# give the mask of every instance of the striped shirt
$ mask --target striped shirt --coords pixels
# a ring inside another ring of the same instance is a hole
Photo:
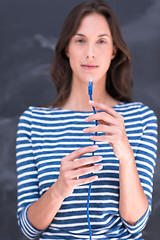
[[[74,111],[55,108],[31,107],[22,114],[19,122],[17,136],[17,162],[18,184],[18,208],[17,213],[19,226],[28,239],[33,239],[40,235],[40,239],[68,240],[75,239],[89,239],[89,230],[87,220],[87,200],[89,184],[82,185],[75,188],[72,194],[63,201],[61,207],[48,228],[44,231],[39,231],[32,226],[27,217],[27,210],[29,206],[40,198],[58,178],[61,164],[61,159],[75,150],[87,146],[92,145],[93,141],[89,138],[90,134],[82,132],[84,128],[90,127],[95,125],[95,121],[91,122],[86,122],[83,120],[93,112]],[[131,225],[124,221],[119,213],[119,161],[115,155],[111,146],[106,142],[97,142],[99,149],[94,153],[103,157],[103,169],[97,172],[98,178],[92,185],[89,209],[89,213],[92,231],[92,239],[110,239],[114,240],[119,239],[143,239],[141,232],[147,223],[151,210],[153,182],[153,176],[155,164],[157,144],[157,120],[155,115],[151,109],[141,103],[121,103],[112,108],[123,116],[127,135],[134,154],[137,168],[141,184],[148,199],[149,206],[145,214],[135,225]],[[84,155],[91,156],[91,152]],[[97,133],[100,135],[105,133]]]

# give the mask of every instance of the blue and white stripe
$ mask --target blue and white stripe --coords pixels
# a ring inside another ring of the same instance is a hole
[[[17,162],[18,184],[18,209],[17,214],[19,224],[23,232],[29,239],[33,239],[40,234],[40,239],[62,239],[89,239],[89,232],[86,213],[87,207],[88,184],[76,187],[72,195],[65,199],[49,228],[42,232],[34,228],[29,221],[27,217],[27,208],[34,202],[56,181],[59,175],[59,171],[62,158],[78,148],[85,147],[94,143],[89,137],[90,134],[84,134],[82,129],[95,125],[95,122],[87,123],[83,120],[93,112],[85,112],[65,110],[54,108],[29,107],[20,118],[17,137]],[[112,148],[107,142],[98,142],[99,148],[94,154],[103,156],[103,169],[96,173],[98,176],[98,180],[92,183],[92,187],[90,201],[90,207],[89,211],[92,230],[92,239],[143,239],[141,232],[147,223],[151,210],[153,182],[153,176],[155,164],[157,145],[157,120],[155,114],[146,106],[141,103],[120,103],[113,108],[124,117],[127,136],[134,152],[137,168],[142,186],[149,202],[149,206],[144,216],[133,226],[124,221],[119,214],[119,161],[115,156]],[[91,156],[90,152],[84,156]]]

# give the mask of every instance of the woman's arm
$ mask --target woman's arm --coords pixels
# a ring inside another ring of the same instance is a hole
[[[87,153],[92,152],[98,149],[98,145],[93,145],[95,146],[90,146],[78,149],[73,152],[65,157],[61,161],[61,165],[59,177],[57,181],[42,195],[42,197],[31,205],[28,210],[28,218],[32,225],[37,229],[41,230],[45,230],[51,223],[62,204],[64,199],[70,195],[73,191],[76,186],[81,185],[92,182],[98,178],[93,176],[86,178],[79,179],[79,177],[88,174],[95,172],[101,169],[102,165],[98,164],[98,165],[91,166],[91,164],[101,161],[102,157],[98,156],[90,157],[86,157],[79,159],[78,158],[83,155]]]
[[[95,141],[105,141],[110,143],[116,156],[119,160],[119,168],[120,190],[119,211],[121,216],[128,224],[133,225],[144,215],[147,209],[148,205],[148,200],[146,194],[145,194],[140,181],[133,152],[128,140],[125,129],[123,117],[111,108],[111,107],[95,102],[90,102],[91,105],[98,109],[104,111],[90,116],[86,120],[87,122],[91,121],[96,120],[100,123],[98,126],[90,128],[83,130],[87,133],[100,132],[104,132],[106,135],[98,136],[91,136],[91,139]]]
[[[99,170],[102,166],[99,164],[91,167],[91,163],[97,163],[101,161],[103,157],[97,156],[78,158],[84,154],[98,150],[98,146],[90,146],[83,148],[78,149],[65,157],[61,159],[61,164],[59,177],[55,183],[41,196],[40,195],[39,182],[37,164],[34,157],[33,152],[32,141],[31,137],[32,125],[32,109],[28,108],[21,117],[18,125],[17,138],[16,152],[17,158],[17,169],[18,191],[17,198],[18,204],[17,215],[18,219],[18,223],[21,229],[24,234],[28,239],[32,239],[36,238],[39,234],[49,226],[62,204],[64,199],[71,194],[75,186],[87,183],[93,182],[96,178],[96,176],[92,176],[88,178],[79,179],[79,175],[80,176]]]
[[[32,203],[28,209],[27,214],[29,220],[33,227],[41,231],[45,230],[50,224],[61,206],[64,199],[59,195],[56,189],[56,183],[52,185],[36,202]]]
[[[148,200],[141,185],[138,174],[135,161],[133,154],[124,155],[123,159],[120,159],[119,171],[120,191],[119,211],[122,218],[131,225],[135,225],[138,220],[144,215],[147,210],[148,206]]]

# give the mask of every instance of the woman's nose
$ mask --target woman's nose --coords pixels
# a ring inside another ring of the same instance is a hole
[[[93,60],[95,57],[95,53],[94,49],[92,45],[88,45],[86,53],[86,58],[89,59]]]

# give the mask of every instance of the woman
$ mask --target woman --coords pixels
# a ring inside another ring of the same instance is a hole
[[[114,15],[108,5],[101,1],[89,1],[81,4],[71,11],[64,24],[61,35],[56,47],[55,55],[51,70],[58,94],[57,98],[52,107],[31,107],[23,113],[20,119],[17,140],[18,203],[18,222],[25,235],[30,239],[35,239],[40,233],[40,239],[143,239],[141,232],[148,220],[151,210],[153,175],[156,155],[157,127],[156,117],[151,109],[141,103],[131,103],[131,89],[132,85],[131,68],[131,58],[126,45],[122,37]],[[94,102],[89,100],[87,89],[89,77],[93,79],[93,94]],[[92,183],[91,194],[89,204],[89,209],[87,209],[87,201],[90,182]],[[92,107],[97,109],[96,113],[92,114]],[[99,125],[94,125],[97,120]],[[89,218],[87,221],[87,210]]]

